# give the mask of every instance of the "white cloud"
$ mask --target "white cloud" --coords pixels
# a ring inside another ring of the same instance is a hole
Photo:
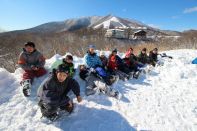
[[[161,28],[161,26],[153,24],[148,24],[148,26],[155,28]]]
[[[188,13],[197,12],[197,5],[196,7],[188,8],[183,11],[184,14]]]

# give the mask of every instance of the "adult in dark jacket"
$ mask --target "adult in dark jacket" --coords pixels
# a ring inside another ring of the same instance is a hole
[[[146,54],[147,49],[145,48],[143,48],[138,57],[138,61],[143,64],[144,64],[144,65],[149,63],[149,59],[147,53]]]
[[[157,56],[158,54],[158,50],[159,49],[155,48],[151,51],[150,51],[149,55],[150,63],[151,65],[155,66],[158,60]]]
[[[59,107],[61,110],[65,110],[71,113],[73,109],[73,104],[70,99],[67,95],[70,91],[71,89],[76,96],[78,102],[81,102],[82,100],[80,96],[80,88],[78,82],[69,76],[69,67],[64,65],[65,64],[62,64],[58,66],[57,70],[54,69],[52,73],[44,83],[39,87],[38,91],[39,103],[40,108],[41,106],[41,111],[43,116],[48,118],[53,121],[54,120],[58,117],[57,112]]]
[[[23,77],[23,81],[22,79],[21,84],[23,88],[23,92],[25,96],[29,96],[30,94],[31,89],[31,85],[33,81],[34,77],[39,77],[44,75],[45,73],[46,75],[46,71],[44,67],[45,63],[45,59],[43,55],[37,50],[35,48],[35,44],[32,42],[27,42],[25,45],[25,47],[21,53],[18,60],[18,65],[24,70]]]

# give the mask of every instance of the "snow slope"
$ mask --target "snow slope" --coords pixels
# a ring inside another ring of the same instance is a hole
[[[146,130],[161,131],[197,131],[197,65],[190,64],[193,58],[197,57],[197,51],[191,50],[175,50],[166,52],[168,54],[173,56],[174,60],[164,59],[163,58],[164,66],[155,67],[149,74],[140,76],[139,80],[130,80],[125,82],[119,81],[114,87],[122,93],[123,97],[119,100],[102,95],[84,96],[84,87],[85,83],[77,76],[74,77],[79,81],[83,98],[83,102],[78,104],[74,97],[75,107],[74,113],[68,116],[63,116],[59,121],[52,123],[45,119],[40,119],[41,115],[40,111],[37,105],[36,91],[41,82],[45,79],[46,75],[38,79],[35,79],[31,98],[24,98],[21,92],[19,83],[22,72],[22,69],[17,69],[15,73],[9,73],[4,69],[0,68],[0,130],[16,131],[21,130],[26,130],[30,131],[37,130],[57,131],[61,130],[78,131],[107,131],[111,130],[118,131]],[[62,56],[56,55],[47,61],[46,68],[49,68],[54,61],[58,59],[62,59]],[[74,57],[74,61],[76,66],[84,61],[80,58]],[[109,54],[109,51],[104,53]]]
[[[103,28],[109,28],[110,26],[111,21],[112,22],[116,22],[118,24],[116,25],[120,25],[116,27],[120,27],[124,28],[128,27],[126,26],[122,23],[115,17],[113,17],[108,20],[104,21],[104,22],[99,24],[93,27],[96,28],[97,28],[101,26],[102,24],[103,26]]]

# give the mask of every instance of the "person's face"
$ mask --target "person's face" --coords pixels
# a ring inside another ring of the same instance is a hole
[[[153,53],[156,54],[158,52],[155,50],[153,50]]]
[[[99,56],[102,58],[104,58],[104,55]]]
[[[68,76],[69,75],[63,72],[57,72],[57,78],[59,82],[64,82]]]
[[[133,50],[130,49],[130,53],[133,53]]]
[[[67,59],[66,62],[71,63],[74,61],[70,59]]]
[[[80,67],[81,70],[85,70],[87,68],[83,65],[81,66]]]
[[[114,52],[111,54],[116,55],[117,55],[117,52]]]
[[[94,52],[94,48],[89,48],[90,53],[93,54]]]
[[[25,49],[28,53],[32,53],[34,50],[34,48],[30,46],[26,46]]]
[[[147,53],[145,52],[147,51],[142,51],[143,54]]]

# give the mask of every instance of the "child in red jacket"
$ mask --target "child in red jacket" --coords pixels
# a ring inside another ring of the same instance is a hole
[[[127,74],[123,72],[118,69],[118,63],[116,57],[116,55],[110,55],[108,63],[108,70],[113,74],[119,76],[120,79],[124,81],[129,79],[130,78],[128,74],[127,76]]]

